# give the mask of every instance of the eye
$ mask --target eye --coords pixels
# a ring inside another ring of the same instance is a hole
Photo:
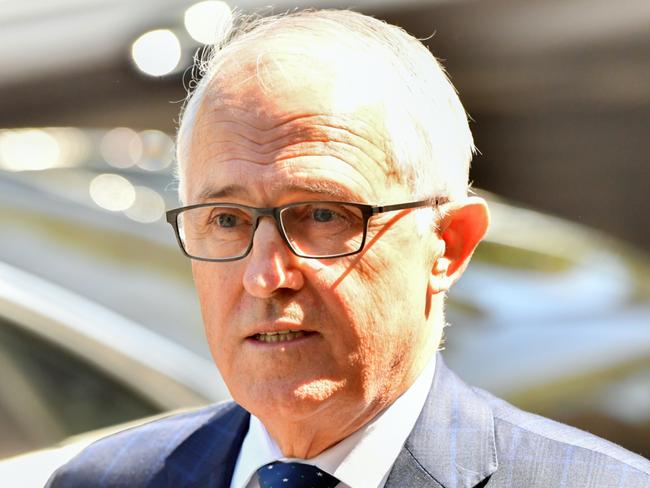
[[[220,207],[213,208],[208,217],[206,222],[213,230],[222,229],[224,230],[241,228],[249,224],[251,220],[249,215],[243,210],[234,208]]]
[[[226,228],[234,227],[238,224],[238,219],[236,215],[225,213],[221,213],[216,215],[214,219],[218,226]]]
[[[327,232],[331,234],[352,228],[356,230],[363,227],[363,217],[359,210],[353,206],[335,202],[318,202],[312,203],[298,204],[287,208],[282,214],[282,221],[285,229],[294,234],[297,233],[303,234],[307,232]]]
[[[333,210],[326,208],[314,208],[312,212],[312,217],[315,221],[324,223],[331,222],[335,218],[335,214]]]

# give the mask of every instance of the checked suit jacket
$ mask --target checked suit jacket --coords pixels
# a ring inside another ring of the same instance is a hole
[[[520,410],[482,390],[468,386],[446,367],[439,355],[433,383],[423,410],[392,468],[386,484],[386,488],[512,488],[650,488],[650,461],[611,443],[584,432]],[[54,474],[48,483],[49,488],[112,487],[136,488],[185,487],[228,488],[241,445],[248,429],[249,414],[235,403],[225,402],[196,411],[169,417],[107,437],[93,444]]]

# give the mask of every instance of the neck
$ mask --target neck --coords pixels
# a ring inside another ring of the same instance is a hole
[[[431,359],[431,353],[417,362],[417,367],[402,386],[380,396],[380,400],[374,402],[358,408],[354,417],[341,415],[342,410],[336,402],[331,402],[333,409],[322,408],[311,416],[287,422],[287,416],[283,415],[257,416],[265,427],[280,449],[284,457],[290,458],[309,459],[314,457],[346,438],[370,422],[380,413],[387,408],[413,384]],[[385,398],[390,400],[381,401]]]
[[[309,417],[288,422],[285,416],[258,416],[273,439],[277,444],[284,457],[306,459],[313,458],[361,428],[389,405],[380,403],[376,403],[359,410],[358,414],[353,418],[344,419],[339,416],[324,410]]]

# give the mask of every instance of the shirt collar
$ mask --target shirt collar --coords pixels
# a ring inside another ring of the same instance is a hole
[[[281,451],[260,420],[251,414],[249,430],[242,445],[234,472],[231,488],[246,488],[259,467],[277,460],[288,461],[297,461],[317,466],[339,479],[343,484],[352,488],[375,488],[382,487],[409,434],[412,430],[424,405],[432,383],[435,369],[435,354],[412,385],[386,409],[354,433],[316,456],[307,460],[283,457]],[[372,470],[363,468],[372,465]]]

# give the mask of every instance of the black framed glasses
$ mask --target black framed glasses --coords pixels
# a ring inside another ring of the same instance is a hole
[[[365,204],[333,201],[309,201],[292,203],[278,207],[260,208],[231,203],[213,203],[197,204],[166,211],[166,219],[173,227],[181,250],[189,258],[205,261],[222,262],[238,260],[247,256],[252,249],[254,234],[262,217],[273,217],[280,234],[291,251],[299,257],[324,259],[341,257],[359,253],[365,246],[368,220],[373,216],[382,213],[422,207],[436,207],[447,202],[447,198],[435,198],[418,201],[384,206],[374,206]]]

